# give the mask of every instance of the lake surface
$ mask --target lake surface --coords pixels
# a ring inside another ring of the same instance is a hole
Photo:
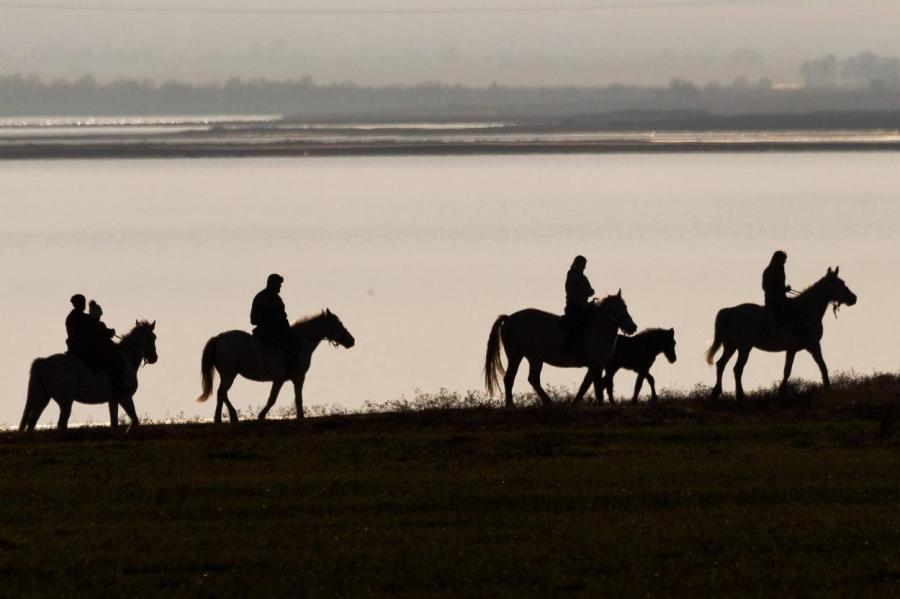
[[[574,254],[588,256],[588,275],[598,293],[613,293],[621,287],[637,325],[676,328],[679,363],[659,362],[653,371],[660,387],[685,388],[711,383],[715,375],[703,359],[718,308],[761,298],[760,275],[774,249],[788,251],[788,282],[798,289],[812,283],[834,264],[861,301],[825,320],[824,354],[832,371],[896,371],[900,365],[898,279],[900,272],[900,164],[895,153],[725,154],[329,158],[197,160],[14,161],[0,163],[0,267],[4,276],[0,322],[0,423],[17,424],[23,407],[30,360],[65,349],[64,320],[72,293],[81,292],[103,305],[106,323],[124,333],[137,318],[156,319],[160,361],[142,370],[136,402],[140,413],[156,418],[179,415],[211,417],[214,403],[198,404],[200,352],[207,338],[223,330],[249,327],[249,304],[270,271],[286,276],[282,295],[293,318],[330,306],[358,339],[352,350],[319,347],[306,386],[306,405],[336,403],[350,408],[424,391],[480,389],[486,337],[496,315],[531,306],[559,312],[564,301],[563,280]],[[769,385],[780,376],[782,356],[753,352],[744,377],[749,386]],[[241,381],[232,390],[232,401],[242,410],[264,403],[267,386]],[[547,368],[544,383],[574,386],[583,373]],[[105,409],[75,405],[72,422],[106,421]],[[817,377],[811,358],[798,356],[795,375]],[[634,377],[626,372],[616,378],[619,394],[629,393]],[[58,412],[53,403],[40,422],[54,423]],[[277,406],[290,406],[293,394],[285,388]],[[524,370],[516,390],[528,391]]]

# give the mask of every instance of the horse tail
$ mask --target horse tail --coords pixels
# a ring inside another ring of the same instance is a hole
[[[28,426],[31,414],[35,406],[41,404],[42,399],[47,397],[48,393],[43,381],[45,360],[44,358],[38,358],[33,361],[30,370],[26,404],[20,424],[19,428],[19,432],[24,432]]]
[[[499,385],[499,375],[505,373],[500,354],[502,345],[501,332],[501,328],[508,317],[507,315],[499,315],[492,326],[487,345],[484,370],[485,382],[485,386],[488,396],[493,396]]]
[[[712,365],[714,360],[715,355],[723,344],[723,329],[726,317],[728,313],[728,309],[723,309],[718,312],[715,320],[714,339],[712,344],[707,351],[706,356],[706,360],[708,364]]]
[[[218,343],[218,335],[209,339],[202,352],[201,365],[202,389],[202,394],[196,398],[198,402],[206,401],[212,393],[214,361],[216,348]]]

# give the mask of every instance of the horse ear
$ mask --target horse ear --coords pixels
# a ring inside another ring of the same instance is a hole
[[[622,291],[620,287],[617,294],[618,299],[622,297]]]
[[[839,266],[836,266],[834,270],[834,275],[837,276],[839,272]]]
[[[670,334],[672,334],[674,337],[674,328],[670,328],[669,330]]]
[[[834,272],[832,270],[831,267],[828,267],[828,269],[827,274],[830,275]]]
[[[150,325],[150,329],[151,331],[155,330],[155,326],[156,322],[155,319]]]
[[[326,315],[331,316],[332,314],[332,313],[329,308],[326,308]]]
[[[136,319],[135,322],[135,326],[139,326],[140,324],[139,320]]]

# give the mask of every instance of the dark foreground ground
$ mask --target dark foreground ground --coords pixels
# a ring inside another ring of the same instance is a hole
[[[765,394],[743,403],[675,397],[652,406],[560,407],[548,413],[535,408],[435,410],[216,426],[205,424],[149,426],[123,439],[102,429],[1,436],[0,587],[4,596],[79,594],[294,595],[432,594],[477,595],[664,595],[701,594],[886,596],[900,591],[900,410],[900,384],[894,375],[841,383],[833,393],[801,391],[784,400]]]

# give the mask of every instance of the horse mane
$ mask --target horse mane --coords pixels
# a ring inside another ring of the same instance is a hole
[[[144,319],[142,319],[137,321],[134,327],[127,333],[121,336],[118,344],[120,345],[125,344],[132,339],[139,329],[152,326],[150,322]]]
[[[649,328],[646,328],[635,334],[634,336],[641,336],[648,335],[646,336],[666,335],[670,335],[670,329],[666,329],[661,327],[653,327]]]
[[[322,310],[317,313],[301,317],[297,319],[292,323],[291,328],[296,328],[319,321],[327,316],[327,310]]]

